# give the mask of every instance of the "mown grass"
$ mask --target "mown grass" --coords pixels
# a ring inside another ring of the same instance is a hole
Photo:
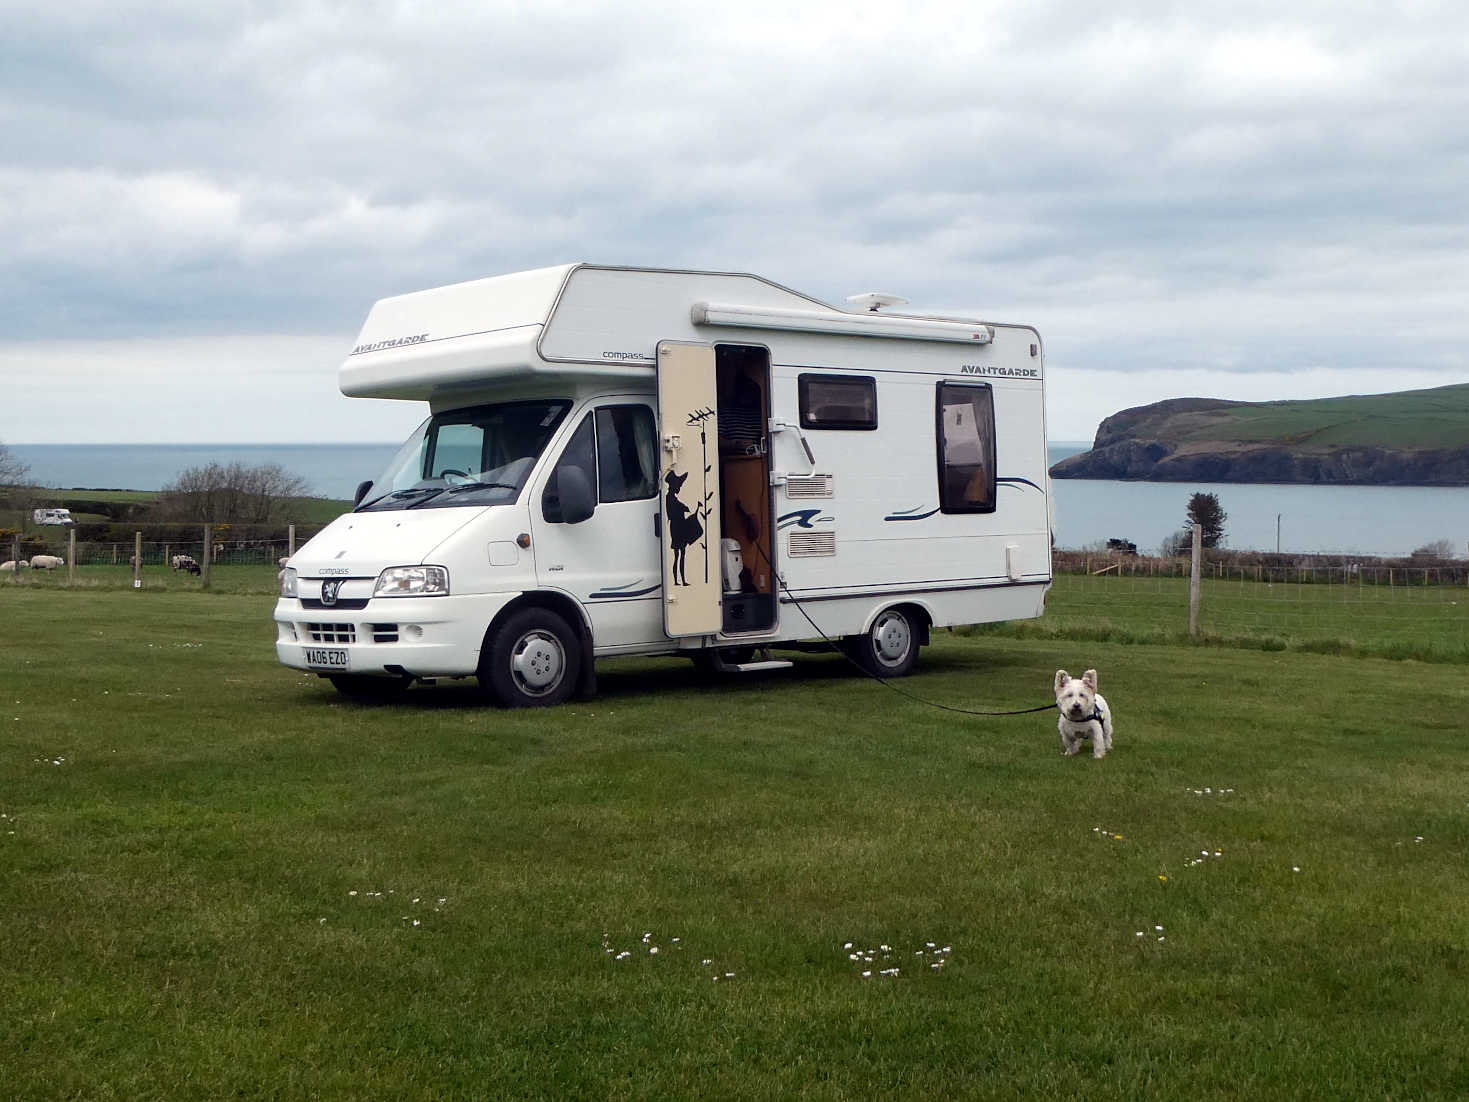
[[[9,1097],[736,1097],[1455,1098],[1469,1091],[1463,1055],[1469,1018],[1468,764],[1462,744],[1469,693],[1457,668],[1327,656],[1057,640],[941,636],[904,688],[954,705],[1003,710],[1046,701],[1054,668],[1098,667],[1118,718],[1115,753],[1101,762],[1060,757],[1052,715],[984,719],[937,712],[851,675],[839,660],[814,656],[787,674],[706,685],[675,659],[607,664],[599,700],[546,712],[494,712],[457,684],[414,690],[401,706],[348,706],[323,683],[274,664],[268,594],[0,586],[0,717],[8,732],[0,762],[0,1057]]]

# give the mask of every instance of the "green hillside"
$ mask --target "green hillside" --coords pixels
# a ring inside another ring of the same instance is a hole
[[[1214,410],[1181,415],[1173,438],[1180,443],[1211,441],[1269,442],[1314,446],[1359,445],[1398,448],[1451,448],[1469,445],[1469,383],[1434,389],[1308,400],[1234,404]]]
[[[1390,485],[1469,485],[1469,383],[1431,389],[1297,401],[1245,402],[1205,398],[1177,398],[1119,411],[1100,423],[1091,451],[1067,458],[1051,468],[1052,477],[1168,481]]]

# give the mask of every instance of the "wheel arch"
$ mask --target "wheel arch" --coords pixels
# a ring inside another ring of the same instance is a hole
[[[863,633],[870,632],[877,620],[883,613],[893,609],[901,610],[908,616],[914,628],[919,646],[927,646],[930,642],[930,630],[934,623],[934,614],[925,602],[911,598],[877,606],[865,619],[862,629]]]
[[[584,608],[579,602],[566,594],[547,590],[533,590],[522,593],[499,610],[487,627],[481,646],[481,652],[503,623],[511,616],[524,609],[537,608],[554,613],[563,619],[576,632],[582,657],[581,672],[575,694],[584,700],[594,696],[596,691],[596,679],[593,654],[594,642],[590,624]]]

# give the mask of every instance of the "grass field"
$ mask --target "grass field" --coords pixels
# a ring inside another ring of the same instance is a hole
[[[1469,383],[1444,387],[1387,394],[1259,403],[1232,408],[1206,420],[1208,426],[1180,436],[1182,440],[1207,440],[1276,441],[1321,445],[1445,448],[1463,447],[1469,436]]]
[[[1389,585],[1267,583],[1244,580],[1202,580],[1199,623],[1207,644],[1444,662],[1469,662],[1469,587],[1458,585]],[[1188,641],[1188,581],[1182,577],[1056,575],[1043,619],[986,626],[972,631],[999,636],[1167,644]]]
[[[941,636],[904,688],[955,705],[1000,710],[1044,702],[1055,667],[1097,667],[1118,719],[1115,752],[1102,762],[1060,757],[1052,715],[984,719],[938,712],[855,677],[835,658],[807,658],[786,674],[705,685],[679,660],[624,661],[603,667],[601,699],[546,712],[488,711],[456,684],[413,691],[400,706],[372,709],[343,704],[324,683],[275,665],[268,594],[0,585],[0,717],[8,731],[0,761],[0,1054],[8,1097],[1005,1098],[1458,1098],[1468,1093],[1469,763],[1463,744],[1469,693],[1460,667],[1327,655],[1059,639]]]
[[[158,500],[159,491],[117,490],[34,490],[38,504],[69,507],[77,523],[101,523],[111,519],[101,513],[88,511],[86,507],[90,503],[113,504],[148,504]],[[317,497],[295,498],[281,508],[280,524],[325,525],[351,509],[351,502]],[[62,528],[48,529],[30,524],[29,508],[20,508],[0,503],[0,527],[25,528],[29,533],[55,537],[61,543],[65,543],[66,533]]]

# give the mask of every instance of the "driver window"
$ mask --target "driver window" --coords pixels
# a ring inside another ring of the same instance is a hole
[[[596,438],[598,458],[599,500],[603,503],[647,499],[657,495],[657,443],[652,410],[646,405],[605,406],[596,411]]]

